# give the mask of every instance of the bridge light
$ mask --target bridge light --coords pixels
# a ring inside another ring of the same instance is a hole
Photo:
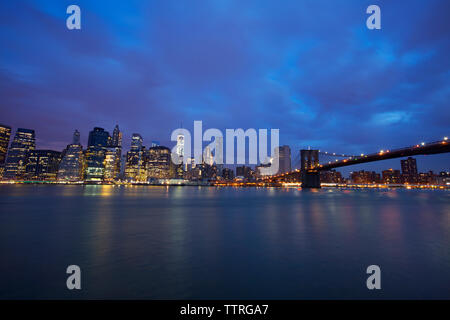
[[[364,154],[361,154],[361,156],[364,156]]]
[[[447,139],[448,141],[448,137],[444,137],[445,142]]]
[[[424,146],[425,144],[425,142],[422,142],[421,145]]]

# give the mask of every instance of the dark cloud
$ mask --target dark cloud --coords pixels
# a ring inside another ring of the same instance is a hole
[[[79,129],[86,144],[88,131],[94,126],[102,126],[110,131],[117,122],[123,129],[127,141],[133,132],[140,132],[148,144],[155,139],[169,144],[170,132],[181,124],[190,129],[194,120],[203,120],[204,127],[231,128],[280,128],[281,142],[297,149],[308,146],[349,153],[370,152],[382,148],[409,145],[424,140],[434,140],[449,134],[450,114],[447,104],[450,96],[449,49],[448,38],[450,23],[447,17],[450,7],[449,1],[378,1],[382,11],[382,30],[368,30],[365,25],[367,3],[359,1],[138,1],[77,1],[82,11],[82,31],[70,31],[65,28],[66,8],[70,3],[55,1],[3,1],[0,5],[0,85],[2,122],[15,127],[36,128],[39,147],[61,148],[69,142],[73,129]],[[435,157],[434,168],[443,169],[441,161],[449,161],[448,155]]]

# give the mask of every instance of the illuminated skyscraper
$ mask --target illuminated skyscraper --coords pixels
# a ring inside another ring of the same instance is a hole
[[[210,147],[206,146],[208,147],[205,147],[203,155],[203,162],[208,165],[212,166],[214,163],[214,158],[211,151]]]
[[[144,160],[145,154],[145,150],[143,146],[143,137],[139,134],[136,133],[132,135],[131,148],[129,152],[127,152],[127,158],[125,170],[125,178],[130,182],[142,182],[146,181],[145,158]]]
[[[118,180],[120,174],[121,148],[119,147],[111,147],[106,149],[105,159],[104,166],[105,164],[104,180],[110,182]]]
[[[4,172],[4,168],[8,149],[9,141],[10,141],[11,129],[9,126],[0,125],[0,178],[2,178]]]
[[[80,134],[77,130],[74,132],[72,144],[69,144],[63,152],[61,161],[59,166],[58,173],[57,177],[58,181],[77,182],[83,180],[84,162],[84,155],[80,141]]]
[[[85,156],[86,156],[86,166],[85,181],[90,182],[102,182],[104,175],[104,162],[106,153],[106,149],[109,145],[110,141],[109,133],[102,128],[96,127],[89,133],[88,146]]]
[[[119,127],[120,126],[116,125],[113,131],[113,134],[111,140],[111,147],[121,147],[122,145],[122,133],[119,129]]]
[[[35,181],[52,181],[56,180],[57,176],[58,169],[61,158],[61,152],[50,150],[31,150],[28,155],[26,167],[25,172],[25,179]]]
[[[122,143],[122,134],[117,124],[113,130],[113,134],[110,140],[109,147],[106,151],[104,165],[105,165],[104,180],[110,182],[118,180],[120,176],[121,169],[122,147],[121,149]]]
[[[27,163],[27,158],[29,152],[35,149],[35,134],[34,130],[18,128],[10,148],[8,152],[6,161],[5,166],[4,178],[11,180],[15,180],[23,178],[25,171],[25,167]]]
[[[178,134],[177,137],[177,141],[176,152],[178,156],[179,157],[183,158],[184,156],[184,135],[180,134]]]
[[[162,146],[158,146],[148,149],[148,159],[146,167],[147,171],[147,179],[166,179],[175,177],[174,165],[171,160],[171,152],[169,148]]]
[[[408,159],[401,160],[401,164],[402,174],[404,181],[404,182],[413,183],[417,183],[419,179],[416,159],[411,157],[406,158]]]
[[[104,148],[108,146],[108,141],[109,133],[102,128],[96,127],[95,126],[94,130],[90,131],[88,141],[88,147],[93,147],[91,146],[100,147],[104,147]]]
[[[143,139],[141,135],[136,133],[135,132],[132,136],[131,147],[131,151],[139,151],[142,149],[143,143]]]

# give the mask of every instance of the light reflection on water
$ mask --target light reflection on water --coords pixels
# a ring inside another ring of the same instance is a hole
[[[290,189],[136,186],[60,186],[9,185],[0,187],[0,281],[0,298],[255,298],[450,298],[450,195],[448,191],[404,190],[346,190],[332,189],[310,190]],[[82,268],[83,290],[74,293],[65,289],[65,268],[70,264],[78,264]],[[365,286],[365,268],[371,264],[379,264],[382,270],[382,292],[368,291]]]

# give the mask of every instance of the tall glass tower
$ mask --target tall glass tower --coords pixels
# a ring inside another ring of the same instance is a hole
[[[104,162],[107,148],[110,143],[111,139],[108,132],[103,129],[104,128],[95,127],[94,130],[90,131],[88,141],[88,147],[86,151],[86,165],[85,180],[88,182],[102,182],[104,175]]]
[[[63,153],[63,157],[59,165],[58,173],[57,177],[58,181],[74,182],[83,181],[83,173],[84,155],[80,141],[80,133],[75,129],[72,144],[68,145]]]
[[[8,149],[9,141],[10,141],[11,129],[9,126],[1,125],[0,123],[0,178],[4,177],[3,176],[5,163]]]
[[[11,180],[17,180],[23,178],[25,171],[25,167],[27,163],[27,158],[30,151],[35,150],[35,134],[34,130],[21,128],[18,128],[15,135],[7,156],[5,167],[4,178]]]

